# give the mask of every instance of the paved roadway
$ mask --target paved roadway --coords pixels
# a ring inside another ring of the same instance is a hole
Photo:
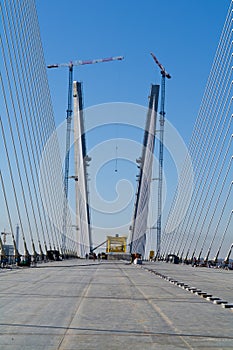
[[[179,281],[226,300],[232,303],[232,283],[233,271],[222,271],[161,263],[145,263],[141,265],[131,265],[125,262],[98,262],[79,260],[47,263],[34,268],[27,268],[9,271],[0,270],[0,350],[11,350],[59,350],[100,349],[148,350],[153,349],[159,350],[198,349],[233,349],[233,310],[217,305],[168,281],[168,277],[172,277]]]

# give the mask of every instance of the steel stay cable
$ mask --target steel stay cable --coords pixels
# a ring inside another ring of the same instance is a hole
[[[215,228],[214,233],[214,235],[213,236],[209,247],[207,253],[207,260],[208,258],[210,253],[213,246],[213,244],[215,240],[217,234],[217,230]],[[232,158],[230,162],[229,163],[229,167],[230,165],[230,164],[232,160]],[[216,208],[214,212],[215,214],[215,212],[217,208]]]
[[[9,48],[9,40],[6,34],[6,23],[3,16],[3,21],[5,33],[6,41],[8,49],[8,54],[11,67],[11,72],[13,79],[13,83],[15,87],[14,92],[15,90],[16,99],[20,118],[21,122],[24,140],[27,153],[28,157],[28,162],[31,174],[31,178],[33,178],[33,174],[30,156],[30,152],[29,152],[26,133],[23,119],[22,114],[21,101],[19,96],[18,85],[16,81],[15,73],[13,67],[13,58]],[[28,187],[28,191],[32,212],[35,223],[36,232],[39,245],[41,251],[40,238],[39,239],[38,225],[34,205],[30,181],[29,180],[28,169],[26,163],[25,152],[24,154],[22,139],[19,125],[18,120],[15,113],[14,115],[15,119],[15,124],[18,138],[20,147],[23,164],[24,172],[25,172],[26,182]],[[12,39],[12,34],[10,29],[10,39],[12,42],[12,49],[14,56],[15,54],[14,45]],[[18,62],[15,56],[15,61],[16,71],[19,73],[17,69],[18,66]],[[5,11],[7,18],[8,16],[7,9],[5,7]],[[11,91],[12,91],[11,86],[8,79],[8,84]],[[24,195],[24,203],[26,203],[26,198]],[[19,85],[21,89],[21,83],[19,80]],[[24,108],[24,112],[26,115],[26,111]],[[12,99],[12,103],[14,103],[13,98]],[[21,96],[23,100],[23,95],[21,95]],[[15,110],[16,112],[16,107]],[[30,226],[31,228],[31,223]],[[32,233],[32,228],[31,231]],[[28,213],[28,209],[27,210]]]
[[[48,226],[47,219],[45,215],[43,205],[39,203],[39,197],[42,204],[41,198],[41,194],[38,188],[39,184],[37,164],[35,159],[36,157],[39,164],[39,156],[38,145],[36,141],[39,137],[36,137],[34,130],[34,124],[32,118],[33,115],[35,115],[34,108],[33,104],[30,104],[27,90],[27,86],[29,86],[28,91],[29,89],[29,95],[33,97],[33,94],[30,90],[30,84],[26,84],[25,81],[30,81],[25,66],[22,62],[22,53],[20,56],[19,43],[21,47],[23,47],[23,43],[19,34],[22,33],[22,30],[16,30],[15,27],[16,25],[18,28],[17,16],[15,11],[14,14],[11,11],[11,18],[15,18],[16,24],[13,20],[13,25],[15,36],[18,34],[18,38],[16,37],[17,48],[20,65],[20,69],[22,72],[22,76],[26,78],[22,82],[23,85],[23,90],[21,85],[21,93],[24,89],[25,93],[25,98],[27,102],[27,108],[29,112],[29,115],[31,123],[33,138],[32,138],[27,118],[26,119],[26,124],[28,132],[30,143],[31,148],[32,156],[35,172],[35,174],[32,174],[33,185],[39,217],[41,225],[43,238],[45,247],[45,250],[47,250],[47,246],[45,237],[43,221],[41,211],[42,211],[44,219],[48,234],[49,234],[48,230]],[[27,53],[24,49],[24,56],[27,57]],[[34,149],[32,139],[33,139],[35,143],[35,147]],[[48,235],[50,247],[51,246],[50,239]],[[25,116],[27,113],[25,110]],[[36,182],[35,180],[36,177]],[[25,108],[26,111],[26,107]]]
[[[41,96],[42,96],[39,92],[38,97],[39,98],[35,98],[35,101],[38,102],[38,101],[40,102],[41,100],[46,101],[46,98],[42,99]],[[49,196],[50,207],[53,208],[54,212],[55,210],[54,205],[53,207],[51,203],[53,202],[53,201],[49,195],[48,198]],[[57,248],[59,245],[57,239],[56,231],[54,228],[54,233],[53,238],[55,235],[55,238],[57,242]],[[32,90],[35,91],[33,92],[37,91],[39,79],[38,78],[36,79],[37,83],[36,88]],[[24,22],[22,23],[27,23],[26,19],[24,17]],[[28,40],[27,43],[27,44],[34,40]],[[33,66],[33,61],[29,66],[29,67]],[[46,185],[49,189],[50,183]],[[54,152],[53,153],[51,150],[50,155],[53,155]],[[36,77],[33,80],[32,78],[32,82],[34,82]],[[47,123],[44,123],[44,125],[47,126]],[[47,129],[41,128],[42,130],[46,130]],[[27,32],[29,32],[29,30],[27,27]],[[59,208],[58,204],[57,206],[57,210]],[[25,5],[24,10],[27,8]],[[43,115],[43,112],[41,112],[41,115]],[[20,3],[20,7],[22,4],[23,3]],[[30,51],[33,52],[32,48]],[[40,118],[36,118],[39,120],[40,120]],[[41,76],[41,74],[38,75]],[[38,105],[38,103],[35,104]],[[48,132],[45,133],[48,134]],[[43,139],[43,137],[40,138]],[[49,193],[49,192],[50,191],[46,192]],[[45,140],[47,137],[46,135],[46,137]],[[49,163],[51,163],[50,161]],[[25,33],[24,34],[25,36]],[[36,50],[35,51],[36,53]],[[48,130],[48,127],[47,128]]]
[[[174,203],[173,212],[171,211],[169,212],[169,216],[172,215],[172,220],[170,224],[170,225],[174,227],[173,231],[168,231],[164,242],[163,245],[166,246],[164,253],[166,256],[169,251],[173,241],[176,237],[176,233],[179,227],[178,223],[180,222],[180,218],[184,217],[184,213],[186,212],[187,208],[187,206],[185,206],[186,200],[185,202],[181,196],[180,200],[178,196],[179,190],[179,186],[182,190],[183,187],[184,179],[183,173],[186,171],[186,167],[183,166],[181,173],[180,180],[178,180],[178,183],[174,198],[176,200],[172,203]],[[185,187],[183,191],[186,194],[188,194],[188,191],[185,191]],[[181,201],[182,205],[179,209],[179,204]],[[187,201],[190,200],[188,196]],[[166,228],[165,227],[164,232],[166,232]],[[178,213],[176,215],[176,213],[178,209]],[[185,160],[186,162],[187,157],[187,155]]]
[[[225,51],[228,49],[229,54],[229,46],[230,48],[229,42],[232,46],[231,37],[232,32],[231,27],[232,22],[231,15],[232,11],[231,10],[231,4],[228,11],[227,18],[224,25],[216,52],[214,59],[208,79],[206,85],[205,89],[196,121],[191,138],[189,148],[193,158],[192,149],[192,145],[198,143],[199,139],[200,132],[204,130],[206,123],[205,111],[210,103],[213,96],[213,88],[216,92],[216,81],[219,82],[219,75],[221,81],[221,71],[222,71],[220,62],[223,60],[226,55]],[[198,130],[198,126],[196,124],[200,124]],[[194,150],[196,148],[194,145]]]
[[[29,57],[32,61],[32,53],[37,53],[38,50],[37,47],[32,48],[31,44],[35,39],[35,35],[33,36],[32,28],[28,28],[28,22],[31,23],[31,20],[32,14],[28,8],[27,10],[27,6],[28,2],[23,8],[21,6],[25,4],[20,3],[20,13],[24,16],[22,22],[21,20],[21,25],[22,23],[26,26],[26,30],[24,31],[23,32],[25,40],[26,44],[27,42],[27,48],[29,44],[31,46],[28,51],[29,53]],[[31,79],[32,83],[32,88],[35,95],[39,85],[39,78],[41,75],[40,73],[39,75],[37,71],[37,75],[33,78]],[[46,101],[46,95],[43,99],[42,97],[43,95],[39,93],[38,96],[35,96],[35,102],[36,100],[35,106],[37,106],[39,101],[40,105],[41,105],[41,101]],[[37,62],[39,55],[36,55],[35,60],[30,62],[29,66],[29,70],[31,73],[31,67],[35,67],[33,66],[38,63]],[[54,240],[54,236],[57,243],[57,247],[59,247],[55,229],[53,227],[54,234],[52,237],[53,242]],[[35,121],[40,120],[40,116],[43,115],[43,110],[39,113],[38,114],[38,118],[35,118]],[[30,33],[32,37],[30,41],[28,37],[26,41],[26,34],[27,34]],[[47,135],[45,139],[40,133],[41,137],[39,139],[43,140],[47,140]],[[46,188],[47,193],[49,193],[49,189],[50,183],[49,183]],[[52,202],[52,200],[49,196],[50,205],[53,209]],[[29,11],[31,14],[29,20],[27,19]],[[38,83],[34,86],[34,80]],[[51,150],[50,155],[53,155],[53,152]],[[24,14],[23,10],[27,12]],[[48,123],[44,123],[45,126]],[[55,245],[54,243],[54,247],[55,249]],[[45,130],[41,128],[40,128],[40,129]],[[40,65],[37,66],[40,67]],[[36,122],[35,125],[37,125]],[[56,207],[59,208],[59,206]]]
[[[71,224],[71,218],[69,219],[70,221]],[[36,12],[35,13],[36,15]],[[68,214],[69,214],[69,213],[68,212]],[[69,216],[70,218],[70,215]]]
[[[214,169],[212,169],[213,162],[214,162],[217,150],[219,150],[218,143],[221,138],[226,120],[231,106],[231,101],[226,112],[225,118],[222,123],[222,127],[220,131],[218,131],[218,126],[217,126],[214,139],[213,137],[211,148],[210,146],[206,153],[209,153],[206,163],[206,165],[203,169],[203,174],[205,175],[201,177],[200,185],[198,188],[197,196],[194,198],[193,203],[195,203],[196,208],[193,213],[193,206],[191,212],[193,217],[188,230],[188,224],[184,230],[190,232],[190,231],[194,224],[196,219],[196,225],[193,231],[194,231],[192,238],[189,245],[188,251],[190,251],[191,245],[194,239],[195,234],[197,231],[197,227],[200,222],[201,216],[203,212],[204,207],[207,196],[205,198],[201,206],[202,197],[204,196],[207,181],[209,181],[207,192],[206,190],[208,196],[212,184],[211,180],[212,180],[215,174],[220,156],[223,149],[224,142],[227,136],[227,134],[230,128],[232,118],[230,116],[230,121],[228,124],[228,128],[222,143],[222,145],[218,154],[217,160],[216,160]],[[223,116],[226,105],[226,100],[223,107],[223,111],[219,120],[219,125]],[[228,91],[227,100],[229,96],[231,91],[231,85]],[[210,181],[209,180],[209,176],[212,171],[212,177]],[[215,151],[213,152],[212,148],[215,144]],[[210,164],[208,164],[211,155],[212,158]],[[216,136],[218,136],[218,140],[215,140]],[[199,216],[197,215],[199,210]],[[204,178],[206,180],[203,182]],[[208,171],[206,170],[211,169]]]
[[[215,212],[216,212],[218,203],[219,203],[220,199],[221,196],[226,183],[226,180],[228,176],[231,167],[232,157],[228,165],[228,169],[227,167],[226,172],[224,179],[223,180],[222,186],[219,192],[218,197],[215,203],[214,212],[212,214],[211,219],[207,228],[205,237],[203,241],[199,255],[201,255],[202,252],[208,236],[210,229],[214,216]],[[228,199],[228,196],[227,197]]]
[[[17,167],[20,177],[21,185],[23,185],[21,176],[20,171],[19,163],[17,157],[16,163],[17,161]],[[26,206],[26,209],[27,217],[29,224],[29,229],[31,230],[30,222],[28,214],[28,210]],[[4,60],[5,65],[8,79],[8,83],[9,83],[9,76],[6,64],[6,60]],[[2,37],[1,39],[1,44],[3,52],[3,57],[5,58],[4,50],[2,41]],[[13,101],[11,88],[10,85],[11,84],[7,84],[9,85],[10,89],[10,94],[12,102]],[[5,23],[3,15],[2,6],[1,7],[1,12],[3,20],[4,26],[5,24]],[[13,138],[12,126],[11,128],[10,126],[11,132],[11,137]],[[24,189],[23,191],[22,189],[23,193],[23,198],[25,204],[25,202]],[[14,150],[15,154],[17,154],[16,149],[14,144]],[[9,47],[9,43],[7,37],[6,38],[8,47]],[[15,108],[13,102],[12,103],[13,107],[13,108],[15,112]],[[32,231],[30,231],[30,235],[32,238]],[[12,69],[13,71],[13,66]],[[10,120],[9,118],[8,121]],[[22,188],[24,188],[23,186]],[[11,64],[11,61],[10,62]],[[6,99],[5,100],[6,102]],[[25,238],[25,235],[24,236]]]
[[[205,115],[203,111],[204,106],[204,101],[209,99],[208,96],[212,96],[213,95],[212,92],[209,86],[211,82],[213,84],[214,79],[215,80],[217,80],[217,78],[220,73],[220,70],[218,69],[219,65],[219,62],[217,65],[217,59],[219,60],[218,56],[221,54],[217,51],[219,51],[221,46],[221,38],[219,43],[215,58],[209,77],[203,98],[201,105],[200,111],[199,111],[198,115],[204,114]],[[198,140],[200,135],[200,131],[202,128],[201,126],[199,130],[196,131],[197,126],[195,124],[193,134],[191,138],[189,149],[189,152],[193,153],[192,152],[192,145],[195,144],[192,140],[194,138],[195,132],[196,132],[197,136]],[[209,124],[205,122],[205,121],[206,118],[197,118],[196,122],[200,120],[202,121],[202,125],[206,125]],[[213,74],[212,70],[217,71],[218,75],[215,78],[216,79],[212,78]],[[222,38],[224,35],[224,31],[223,29]],[[216,66],[218,67],[214,68],[216,64]],[[222,46],[224,46],[223,43]],[[229,45],[226,46],[229,47]],[[187,165],[185,164],[184,164],[185,166]],[[226,20],[226,22],[225,25],[227,22]]]
[[[34,255],[35,253],[34,241],[33,238],[31,224],[30,220],[29,215],[26,198],[25,193],[24,186],[21,173],[20,165],[17,153],[17,151],[15,143],[13,130],[11,121],[9,113],[7,113],[7,118],[11,136],[12,143],[14,151],[15,159],[18,173],[19,177],[22,194],[23,201],[26,212],[26,216],[27,218],[30,236],[32,242],[33,250]],[[16,111],[14,101],[12,94],[11,86],[9,78],[8,69],[7,69],[5,53],[2,41],[2,37],[0,36],[1,47],[2,49],[2,54],[4,62],[5,69],[7,77],[7,80],[9,88],[11,102],[13,109],[13,114],[16,120]],[[2,89],[4,97],[5,102],[5,104],[7,100],[5,91],[2,79],[2,75],[1,74],[1,79]],[[2,10],[1,5],[0,3],[0,10]]]
[[[219,93],[219,88],[218,91]],[[199,149],[198,148],[198,150],[199,150]]]
[[[71,229],[71,218],[70,211],[68,211],[68,219],[70,226]],[[39,41],[41,46],[41,44],[40,33],[41,32],[37,31],[40,40]],[[37,16],[37,12],[35,10],[34,12],[35,16]],[[60,155],[58,154],[59,159],[58,157],[59,161],[60,159]],[[36,22],[38,22],[38,18],[36,18]],[[43,52],[42,48],[40,52],[42,53]],[[50,107],[51,110],[51,103],[49,107]],[[35,7],[35,3],[33,6]],[[74,232],[71,230],[70,230],[70,231]],[[61,174],[62,176],[62,173]]]
[[[184,198],[185,196],[180,199],[178,196],[180,192],[183,187],[184,181],[184,172],[186,171],[185,167],[182,167],[181,174],[178,180],[178,184],[173,199],[168,215],[168,219],[165,225],[164,230],[164,234],[166,234],[166,235],[163,245],[167,247],[164,253],[166,253],[167,248],[168,250],[170,249],[170,245],[171,239],[169,243],[170,244],[166,244],[167,240],[172,237],[170,236],[174,233],[172,233],[171,229],[167,228],[168,223],[172,229],[173,226],[174,227],[173,232],[178,228],[178,222],[180,222],[180,218],[184,217],[184,214],[187,209],[187,205],[185,205],[189,200],[189,191],[185,191],[186,187],[185,186],[183,191],[188,198],[185,201]],[[179,208],[179,204],[181,200],[182,204],[181,208]],[[170,223],[169,222],[170,216],[172,219]],[[178,213],[176,215],[176,213],[178,209]],[[187,157],[187,155],[185,160],[186,162]],[[166,233],[167,230],[167,234]]]
[[[3,178],[1,168],[0,171],[0,176],[2,188],[3,194],[4,195],[4,199],[6,207],[8,219],[10,227],[11,233],[10,231],[12,239],[14,248],[14,254],[17,259],[19,255],[18,248],[17,246],[16,248],[16,243],[14,233],[12,221],[10,211],[8,202],[7,198],[6,191]],[[0,119],[0,123],[2,123],[1,120],[1,116]]]
[[[41,46],[40,34],[38,30],[37,29],[37,34],[39,38],[39,45]],[[36,11],[32,11],[34,14],[36,17]],[[37,17],[34,22],[37,23],[38,21]],[[31,3],[30,4],[30,5],[35,7],[35,5]],[[40,52],[40,54],[44,51],[41,49]],[[71,225],[71,219],[69,219],[70,223],[70,227]],[[44,70],[43,72],[42,72],[44,76],[45,74]],[[58,159],[60,159],[59,155],[58,154]],[[51,110],[51,105],[49,107]],[[56,150],[58,149],[57,147]],[[60,204],[60,199],[59,202]],[[58,173],[57,171],[56,173]]]
[[[19,71],[22,67],[19,68],[18,61],[16,54],[15,48],[13,42],[13,36],[9,19],[7,8],[5,6],[5,12],[8,20],[8,24],[10,36],[10,39],[12,43],[12,49],[13,53],[12,56],[9,52],[10,62],[13,63],[13,58],[14,58],[16,73],[18,76],[18,83],[17,85],[15,74],[12,68],[12,72],[13,80],[15,87],[16,101],[17,99],[19,113],[22,129],[23,137],[27,154],[30,173],[30,177],[32,180],[35,198],[38,199],[37,196],[34,176],[31,158],[30,154],[27,140],[27,136],[25,127],[25,123],[23,119],[23,113],[28,127],[27,120],[27,111],[24,99],[22,86],[20,78],[20,73]],[[29,194],[30,202],[35,223],[35,227],[40,251],[40,254],[42,254],[42,250],[39,233],[35,207],[31,188],[31,184],[29,180],[28,169],[25,156],[23,149],[22,142],[22,138],[20,132],[20,127],[17,119],[16,118],[15,123],[17,129],[17,133],[21,149],[23,165],[25,173]],[[33,147],[29,127],[28,129],[29,133],[28,133],[31,150],[33,156]],[[38,213],[40,211],[39,205],[37,206]],[[22,102],[22,108],[20,107]],[[43,225],[42,227],[42,233],[43,231]],[[41,223],[42,226],[42,220]]]
[[[226,29],[223,29],[222,33],[218,47],[215,57],[214,63],[213,63],[209,77],[205,91],[203,99],[201,106],[202,106],[205,96],[206,95],[209,88],[209,85],[212,79],[213,74],[213,70],[216,70],[215,65],[216,65],[216,61],[218,57],[221,44],[223,36],[224,36],[224,30]],[[196,122],[190,144],[192,145],[193,143],[193,141],[192,141],[194,137],[196,129],[197,129],[197,124],[198,123]],[[228,18],[225,23],[224,28],[229,25],[226,25],[229,19],[230,18]],[[200,114],[202,109],[201,107],[199,114]],[[198,122],[199,118],[197,118],[197,120]],[[230,10],[227,12],[230,13]],[[186,167],[186,164],[185,165]]]
[[[216,202],[215,200],[214,210],[211,216],[208,226],[206,230],[206,234],[201,246],[199,256],[201,255],[207,238],[209,233],[212,222],[213,218],[214,220],[214,215],[218,207],[219,201],[224,188],[226,183],[226,179],[228,175],[231,165],[231,161],[230,161],[227,168],[225,177],[222,184],[222,188],[221,186]],[[208,211],[205,215],[203,225],[202,223],[202,227],[203,227],[207,218],[208,214]],[[201,227],[200,232],[198,238],[199,239],[202,232],[202,228]],[[196,243],[195,250],[196,250],[198,242],[198,239]],[[219,173],[219,179],[220,177],[221,173],[220,175]],[[214,195],[216,193],[213,193],[213,197]],[[211,202],[210,203],[211,205]],[[193,254],[194,256],[194,253]]]
[[[24,40],[26,43],[26,47],[28,47],[28,42],[32,41],[30,40],[26,40],[25,31],[24,29],[23,31],[23,25],[21,31],[22,32],[24,36]],[[37,137],[38,140],[43,140],[43,139],[42,135],[41,137]],[[35,123],[33,124],[37,125],[37,119],[39,118],[35,118]],[[25,6],[24,10],[26,11],[27,14],[27,8]],[[35,96],[34,99],[35,103],[37,100],[37,99]],[[25,23],[24,22],[24,26],[26,22],[27,24],[27,22],[24,17]],[[28,28],[26,28],[26,32],[29,32]],[[17,11],[22,14],[21,8],[20,11]],[[29,67],[31,67],[31,64],[28,64]],[[30,50],[29,52],[29,57],[30,55]],[[21,25],[22,25],[22,21],[21,20]],[[37,80],[35,76],[36,82],[38,79]],[[20,21],[21,19],[19,16]],[[39,98],[41,98],[40,96]],[[33,82],[33,79],[32,80]],[[34,90],[33,91],[34,93]],[[35,104],[36,106],[36,103]]]
[[[184,200],[184,197],[180,199],[181,205],[182,203],[181,208],[178,208],[178,213],[176,217],[175,225],[175,229],[173,232],[173,234],[168,244],[166,254],[168,250],[169,251],[171,244],[173,247],[173,254],[179,255],[179,250],[176,254],[176,247],[179,241],[180,237],[182,233],[182,230],[180,229],[180,225],[178,225],[178,222],[182,223],[181,219],[179,218],[184,217],[184,218],[185,221],[185,216],[185,212],[187,217],[188,207],[188,206],[192,197],[190,199],[188,196],[187,200]],[[188,193],[188,189],[190,185],[190,181],[186,181],[186,186],[188,186],[188,188],[184,187],[183,191],[184,193]],[[191,175],[187,177],[190,179]],[[189,166],[189,171],[191,171],[190,168]],[[193,192],[192,190],[192,194],[193,196]],[[177,235],[177,231],[179,232]],[[180,224],[182,225],[184,223]],[[176,243],[174,242],[177,241]]]
[[[227,148],[225,152],[221,167],[220,167],[217,178],[214,184],[212,186],[212,182],[218,167],[220,157],[222,153],[224,145],[225,145],[225,139],[226,141],[231,126],[232,120],[232,116],[231,116],[229,121],[228,126],[223,139],[220,149],[218,148],[219,151],[212,174],[212,176],[209,182],[209,185],[206,192],[207,192],[206,199],[210,193],[210,187],[212,187],[213,191],[211,196],[209,200],[209,204],[205,213],[205,216],[200,229],[200,233],[201,233],[204,227],[205,222],[209,213],[210,208],[220,180],[221,175],[225,166],[225,161],[229,152],[231,144],[232,138],[232,136],[230,139],[228,143]],[[226,179],[228,175],[230,169],[228,165],[224,179],[223,179],[221,188],[219,190],[219,194],[216,201],[216,208],[224,187]],[[210,227],[211,223],[211,219],[210,221],[208,227],[206,231],[206,236],[203,242],[202,247],[203,248],[206,239],[209,232]],[[197,218],[197,223],[200,223],[200,215],[198,220]],[[195,231],[197,231],[197,227],[198,225],[197,224],[194,230]],[[216,151],[213,155],[213,159],[215,157],[216,153]],[[214,214],[212,214],[211,218],[212,220]],[[196,247],[198,243],[198,241],[197,240]],[[202,207],[201,212],[203,208],[203,204]],[[215,209],[214,212],[215,214]]]
[[[201,191],[204,187],[207,181],[208,177],[206,179],[204,183],[203,182],[204,175],[205,175],[209,160],[209,156],[207,159],[206,156],[207,154],[211,155],[211,151],[215,141],[215,139],[218,134],[218,130],[216,126],[215,132],[215,136],[214,139],[212,134],[211,132],[211,137],[210,141],[212,142],[212,146],[208,145],[205,149],[205,152],[201,158],[206,159],[206,163],[205,167],[203,167],[203,163],[202,161],[202,166],[199,165],[199,172],[197,176],[199,180],[199,184],[196,188],[196,190],[193,195],[194,197],[192,200],[192,207],[190,207],[190,212],[188,217],[187,218],[187,223],[183,230],[184,233],[188,231],[189,232],[188,228],[188,224],[191,228],[194,222],[190,223],[190,219],[193,215],[193,221],[195,218],[195,214],[193,212],[195,205],[196,207],[195,213],[199,209],[198,208],[201,198],[200,196],[198,203],[197,200],[200,192],[203,194]],[[228,95],[230,94],[231,86],[230,87],[228,91]],[[187,243],[187,238],[183,249],[183,251]],[[216,121],[217,121],[218,115],[217,113],[216,117]],[[219,125],[221,121],[221,118],[218,123]],[[192,240],[190,243],[192,243],[193,239]],[[227,102],[225,102],[224,107],[226,103]],[[214,128],[212,131],[213,132]],[[213,156],[212,159],[213,161]]]
[[[202,120],[202,125],[200,129],[197,134],[197,138],[194,143],[194,145],[199,143],[200,135],[204,136],[208,135],[208,128],[211,129],[211,122],[210,126],[206,121],[212,122],[212,117],[210,120],[209,115],[211,118],[211,112],[215,107],[220,99],[220,88],[223,84],[226,78],[227,74],[227,68],[231,60],[231,56],[232,41],[230,36],[226,45],[227,53],[226,50],[218,63],[217,69],[217,73],[213,80],[212,88],[208,93],[203,102],[205,102],[204,110],[199,113],[198,118]],[[197,151],[195,146],[193,151]],[[229,56],[228,63],[227,65],[227,59]],[[231,30],[228,34],[232,34]],[[195,156],[195,152],[192,156],[193,157]],[[232,67],[229,68],[232,69]]]
[[[13,179],[14,179],[10,158],[7,147],[7,143],[4,131],[1,115],[0,117],[0,124],[3,138],[4,146],[6,154],[8,166],[10,174],[10,177],[14,195],[17,212],[23,239],[24,243],[24,254],[26,257],[29,253],[27,248],[26,239],[24,231],[24,227],[20,209],[20,207],[19,203],[16,189],[15,184]],[[6,104],[7,115],[9,112]],[[1,73],[0,76],[1,78]],[[2,78],[1,81],[2,83]]]
[[[201,153],[201,158],[199,155],[197,165],[196,164],[195,169],[198,169],[198,174],[196,175],[199,181],[199,186],[200,184],[201,186],[202,180],[201,173],[204,173],[205,171],[205,167],[203,171],[203,165],[204,159],[206,163],[206,167],[208,164],[209,158],[206,158],[206,156],[209,152],[210,153],[209,149],[211,142],[212,144],[211,148],[212,146],[213,148],[215,138],[216,138],[217,134],[217,130],[218,126],[221,122],[221,118],[219,121],[218,117],[218,114],[216,113],[215,121],[211,131],[211,133],[208,133],[208,137],[209,138],[205,137],[204,144],[200,147],[203,147],[201,149],[198,147],[196,151]],[[193,195],[194,196],[196,196],[197,195],[194,190]],[[215,132],[215,133],[214,139],[213,136],[214,130]],[[227,83],[229,82],[230,78],[229,76]],[[194,158],[193,160],[194,164],[195,164]],[[201,151],[204,150],[204,153]],[[197,188],[199,189],[200,186]]]
[[[227,223],[225,230],[223,234],[222,239],[220,243],[218,251],[217,251],[214,259],[216,260],[216,258],[217,260],[220,253],[222,246],[224,242],[225,237],[230,224],[232,217],[233,211],[233,209],[230,213]],[[217,231],[218,227],[217,229],[216,227],[216,233]],[[232,186],[231,187],[232,189]],[[230,195],[230,192],[229,193]]]

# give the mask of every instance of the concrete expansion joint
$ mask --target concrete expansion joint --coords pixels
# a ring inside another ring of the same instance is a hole
[[[220,298],[216,297],[207,297],[206,299],[209,301],[220,300]]]
[[[215,301],[214,299],[213,304],[221,305],[219,304],[228,304],[228,302],[220,299],[216,300]]]
[[[180,287],[185,286],[185,283],[181,282],[179,282],[176,284]],[[188,286],[187,283],[186,286]]]
[[[197,291],[196,290],[195,294],[201,296],[208,294],[206,292],[202,292],[201,290]]]
[[[211,294],[205,293],[200,296],[204,298],[205,298],[213,296]]]
[[[195,287],[191,287],[187,284],[183,282],[180,282],[173,278],[169,276],[164,275],[154,270],[150,269],[140,266],[142,268],[147,271],[155,274],[156,276],[161,278],[167,281],[171,284],[176,285],[176,286],[203,298],[208,301],[212,302],[213,304],[220,305],[224,308],[231,309],[233,312],[233,304],[228,304],[228,302],[217,297],[213,297],[212,294],[206,293],[208,292],[203,292],[202,290]]]
[[[195,290],[191,290],[191,293],[198,295],[201,295],[205,293],[206,292],[203,292],[199,289]]]
[[[229,308],[233,310],[233,304],[223,303],[221,304],[223,308]]]

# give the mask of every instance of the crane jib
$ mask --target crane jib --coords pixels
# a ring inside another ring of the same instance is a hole
[[[47,65],[47,68],[51,68],[66,67],[82,65],[86,65],[90,64],[101,63],[113,61],[118,60],[122,60],[125,58],[122,56],[118,56],[114,57],[111,57],[98,59],[88,60],[84,60],[72,61],[69,63],[63,63],[57,64]]]

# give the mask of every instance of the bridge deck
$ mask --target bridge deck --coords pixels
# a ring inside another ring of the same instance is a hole
[[[229,303],[232,292],[232,272],[195,268],[162,263],[145,263],[141,267],[122,262],[98,262],[79,260],[70,260],[61,262],[42,264],[35,268],[8,271],[0,270],[0,349],[24,350],[43,349],[53,350],[102,349],[167,349],[233,349],[233,311],[214,304],[204,298],[179,287],[165,280],[165,276],[170,276],[179,281],[198,288],[220,298],[225,298]],[[151,271],[156,271],[157,275]]]

